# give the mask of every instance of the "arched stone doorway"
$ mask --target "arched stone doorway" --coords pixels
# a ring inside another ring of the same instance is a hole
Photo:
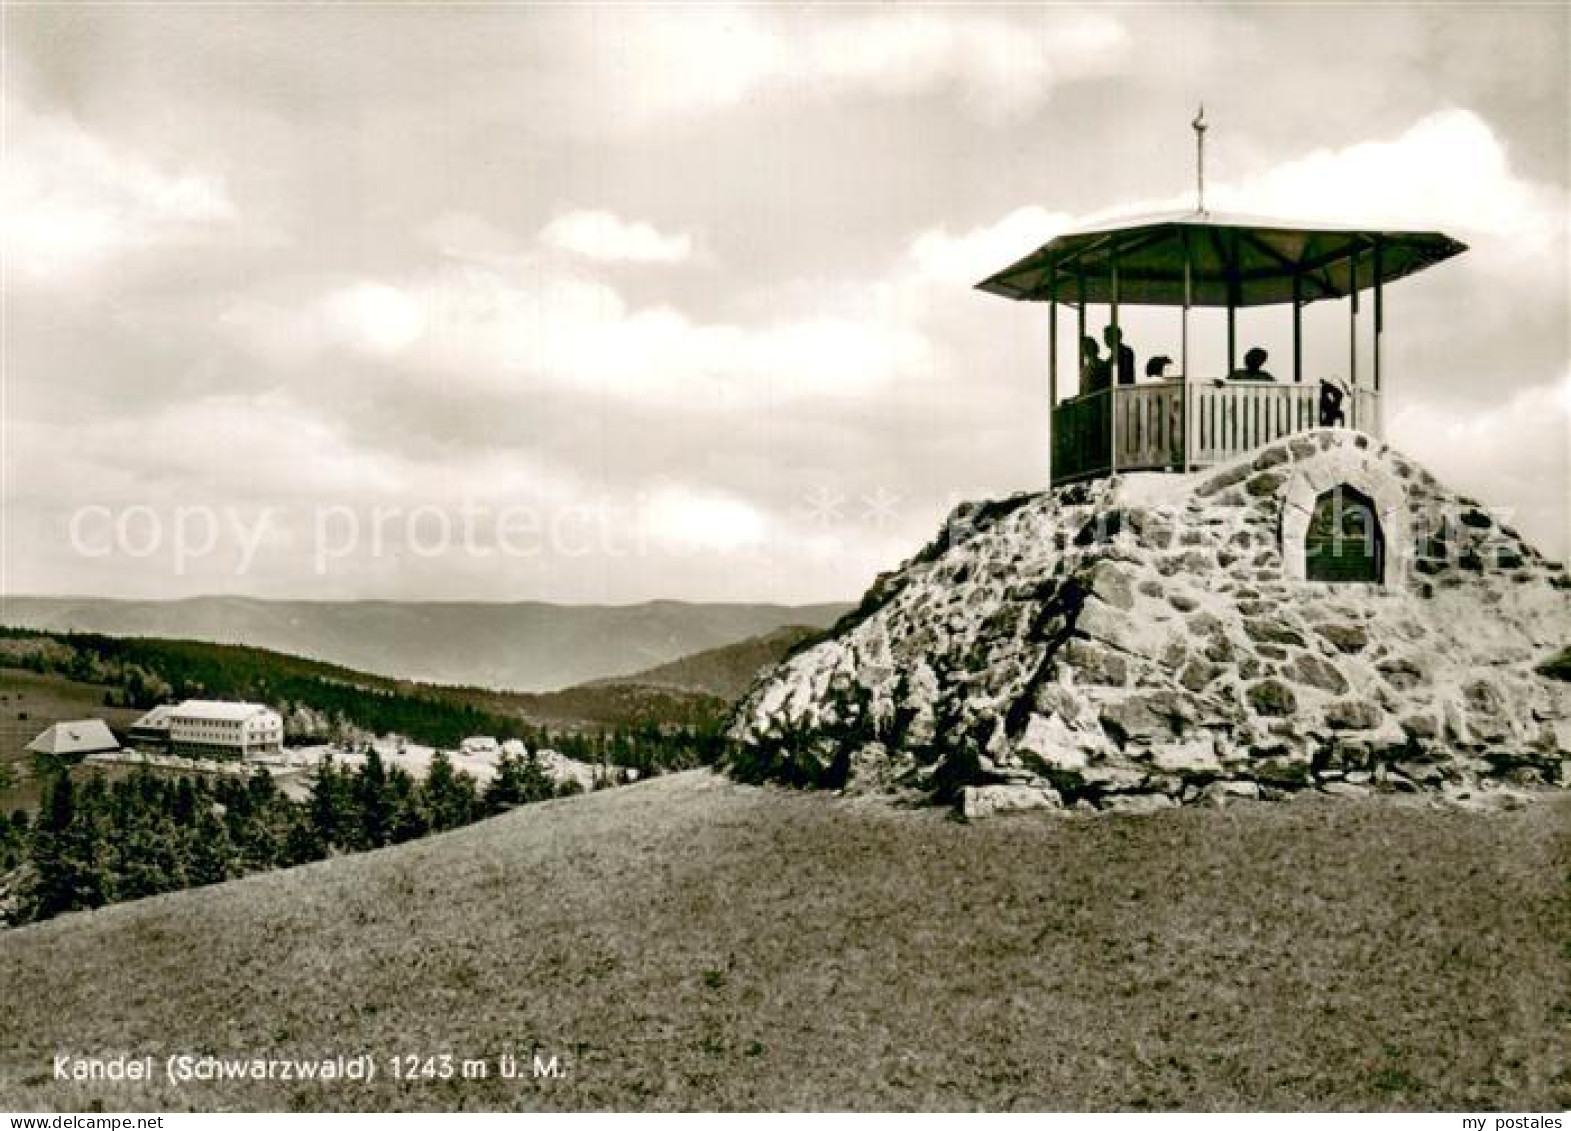
[[[1412,548],[1412,528],[1406,491],[1400,480],[1386,468],[1354,452],[1335,450],[1296,462],[1283,492],[1280,530],[1283,576],[1289,581],[1361,582],[1399,591],[1407,587]],[[1339,528],[1344,552],[1355,542],[1369,550],[1354,557],[1316,552],[1313,575],[1310,571],[1309,535],[1311,523],[1324,505],[1319,524],[1323,536]],[[1321,567],[1338,573],[1327,577]]]
[[[1304,539],[1304,575],[1306,580],[1323,582],[1381,584],[1385,575],[1385,536],[1373,500],[1354,488],[1343,483],[1316,497]]]

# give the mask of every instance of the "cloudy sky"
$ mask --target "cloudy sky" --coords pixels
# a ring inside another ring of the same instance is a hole
[[[955,500],[1043,487],[1046,476],[1046,310],[974,292],[970,285],[1072,224],[1113,211],[1188,206],[1193,188],[1193,107],[1206,103],[1209,203],[1228,210],[1443,229],[1472,251],[1388,291],[1388,437],[1453,485],[1504,509],[1545,550],[1563,558],[1568,544],[1568,10],[1562,5],[1392,8],[956,6],[645,8],[7,4],[3,12],[4,592],[577,601],[849,599],[926,540]],[[1346,310],[1324,303],[1307,312],[1309,370],[1346,375]],[[1131,315],[1136,349],[1178,355],[1174,314]],[[1241,337],[1283,349],[1289,316],[1283,309],[1244,316]],[[1219,345],[1222,321],[1197,319],[1196,335]]]

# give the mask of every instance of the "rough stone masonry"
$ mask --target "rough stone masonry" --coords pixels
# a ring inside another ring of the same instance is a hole
[[[1415,463],[1359,432],[1323,429],[1291,437],[1208,473],[1129,475],[958,508],[939,537],[896,571],[879,577],[859,605],[822,640],[765,674],[738,706],[730,726],[731,771],[745,778],[851,790],[911,793],[962,803],[968,814],[1063,805],[1132,811],[1313,788],[1335,793],[1453,789],[1500,781],[1531,785],[1571,785],[1571,686],[1536,670],[1571,641],[1571,585],[1562,564],[1548,561],[1480,504],[1450,492]],[[1305,539],[1317,498],[1341,485],[1370,499],[1386,543],[1383,583],[1305,581]]]

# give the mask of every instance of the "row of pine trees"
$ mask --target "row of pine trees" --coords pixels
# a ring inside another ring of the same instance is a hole
[[[63,913],[218,882],[261,871],[297,865],[343,853],[365,851],[451,829],[526,804],[578,791],[576,782],[560,788],[542,769],[533,753],[502,756],[496,776],[483,788],[439,751],[426,777],[418,781],[400,767],[387,767],[373,748],[357,769],[324,763],[306,803],[292,802],[261,767],[248,778],[166,777],[143,767],[115,781],[95,773],[78,782],[65,767],[50,778],[38,813],[0,816],[0,926],[42,921]]]

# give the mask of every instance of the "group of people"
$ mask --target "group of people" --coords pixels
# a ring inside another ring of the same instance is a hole
[[[1104,328],[1103,337],[1109,349],[1109,356],[1103,359],[1097,341],[1089,335],[1081,337],[1080,389],[1082,394],[1101,391],[1112,387],[1115,364],[1119,384],[1135,384],[1135,362],[1133,350],[1122,342],[1121,329],[1110,324]]]
[[[1082,394],[1105,390],[1112,386],[1115,372],[1118,385],[1132,385],[1136,383],[1134,351],[1123,341],[1121,328],[1111,323],[1104,328],[1103,339],[1109,354],[1104,358],[1095,339],[1089,336],[1081,337],[1080,389]],[[1274,381],[1273,377],[1264,367],[1269,355],[1265,349],[1257,346],[1245,352],[1243,368],[1234,369],[1229,376],[1232,380]],[[1149,359],[1145,367],[1146,377],[1162,380],[1167,379],[1166,370],[1173,363],[1170,357],[1159,355]]]
[[[1108,348],[1108,356],[1103,358],[1096,340],[1089,336],[1081,337],[1080,391],[1084,394],[1111,389],[1115,370],[1119,385],[1132,385],[1136,383],[1134,351],[1123,342],[1120,327],[1110,324],[1104,328],[1103,339]],[[1318,422],[1321,427],[1341,426],[1347,422],[1343,404],[1349,390],[1338,382],[1321,380],[1318,399]],[[1235,368],[1229,375],[1230,380],[1271,382],[1276,379],[1264,368],[1269,356],[1264,348],[1256,346],[1245,352],[1243,368]],[[1145,371],[1147,377],[1165,381],[1171,358],[1159,355],[1148,360]]]

